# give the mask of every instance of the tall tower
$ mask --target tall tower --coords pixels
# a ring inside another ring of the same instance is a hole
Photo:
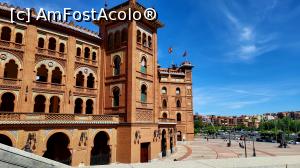
[[[123,123],[118,128],[117,144],[123,147],[117,149],[117,161],[126,163],[133,162],[142,162],[143,158],[137,153],[142,152],[142,144],[147,147],[150,154],[159,152],[159,143],[153,144],[153,133],[157,128],[158,117],[157,114],[158,109],[156,96],[158,87],[157,56],[157,29],[163,26],[159,21],[150,21],[143,19],[138,21],[133,20],[119,21],[111,21],[101,20],[97,23],[100,27],[101,37],[103,38],[102,49],[102,63],[103,70],[101,74],[101,91],[100,95],[104,95],[100,99],[101,104],[100,109],[103,114],[112,114],[120,116],[120,121]],[[107,10],[107,13],[113,11],[125,11],[127,14],[130,11],[140,11],[143,15],[145,8],[134,0],[131,0]],[[155,156],[148,156],[149,161]]]

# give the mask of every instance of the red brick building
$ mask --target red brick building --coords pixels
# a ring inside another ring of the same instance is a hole
[[[70,23],[49,22],[34,20],[30,23],[20,22],[10,24],[10,6],[1,3],[0,11],[0,142],[21,149],[61,162],[71,165],[76,166],[82,163],[86,165],[94,165],[114,163],[124,163],[147,162],[174,153],[177,139],[193,140],[192,72],[192,65],[186,61],[180,67],[165,69],[158,67],[157,52],[157,29],[163,27],[159,21],[113,21],[95,22],[100,28],[100,33],[95,33]],[[141,11],[146,10],[143,6],[132,0],[110,9],[128,11],[129,8]],[[163,87],[167,87],[167,93],[163,93]],[[163,106],[166,99],[168,107]],[[36,12],[32,11],[33,17]]]

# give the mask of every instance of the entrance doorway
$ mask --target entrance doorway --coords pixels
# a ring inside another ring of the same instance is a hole
[[[43,157],[53,160],[63,163],[67,165],[71,165],[71,153],[69,149],[68,148],[69,143],[70,143],[69,139],[67,135],[63,133],[55,133],[48,139],[47,144],[47,150],[44,154]]]
[[[141,143],[140,159],[141,161],[139,162],[144,163],[145,163],[149,161],[149,149],[150,143]]]
[[[102,131],[95,136],[94,141],[94,147],[92,148],[91,155],[90,165],[105,165],[110,163],[111,157],[111,152],[109,144],[109,135],[106,133]]]
[[[12,143],[11,139],[7,136],[2,134],[0,134],[0,143],[5,144],[3,145],[11,146],[12,148]]]
[[[182,135],[181,131],[178,131],[177,134],[177,141],[182,141]]]

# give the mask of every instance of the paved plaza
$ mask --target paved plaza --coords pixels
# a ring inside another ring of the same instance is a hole
[[[195,141],[190,142],[186,142],[184,145],[180,144],[178,146],[178,153],[177,153],[170,157],[175,160],[175,157],[181,158],[182,153],[187,152],[190,150],[192,151],[190,155],[180,160],[189,160],[210,159],[214,159],[237,158],[245,158],[245,149],[240,147],[239,146],[239,141],[233,140],[231,142],[231,147],[227,147],[227,142],[221,139],[209,139],[208,141],[199,137],[195,137]],[[300,145],[290,145],[286,148],[278,148],[278,143],[255,142],[256,157],[268,157],[281,156],[300,155]],[[252,141],[247,141],[247,157],[253,157],[253,145]]]
[[[245,149],[240,147],[239,146],[239,141],[232,141],[231,147],[227,147],[227,142],[223,140],[219,139],[209,139],[208,141],[197,136],[194,141],[188,142],[178,142],[177,147],[177,152],[169,157],[158,160],[151,163],[143,164],[122,164],[108,165],[103,167],[132,168],[155,168],[159,167],[182,168],[182,167],[191,168],[195,167],[200,168],[258,168],[300,168],[300,145],[289,145],[288,148],[278,148],[278,143],[273,143],[255,142],[256,156],[257,157],[253,157],[253,145],[252,141],[247,142],[247,158],[245,158]],[[174,161],[175,158],[178,161]]]

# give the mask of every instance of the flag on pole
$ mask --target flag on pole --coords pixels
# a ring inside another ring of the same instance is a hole
[[[173,48],[171,46],[168,50],[168,51],[170,55],[173,51]]]
[[[188,56],[188,52],[186,50],[183,54],[183,57],[187,57]]]

